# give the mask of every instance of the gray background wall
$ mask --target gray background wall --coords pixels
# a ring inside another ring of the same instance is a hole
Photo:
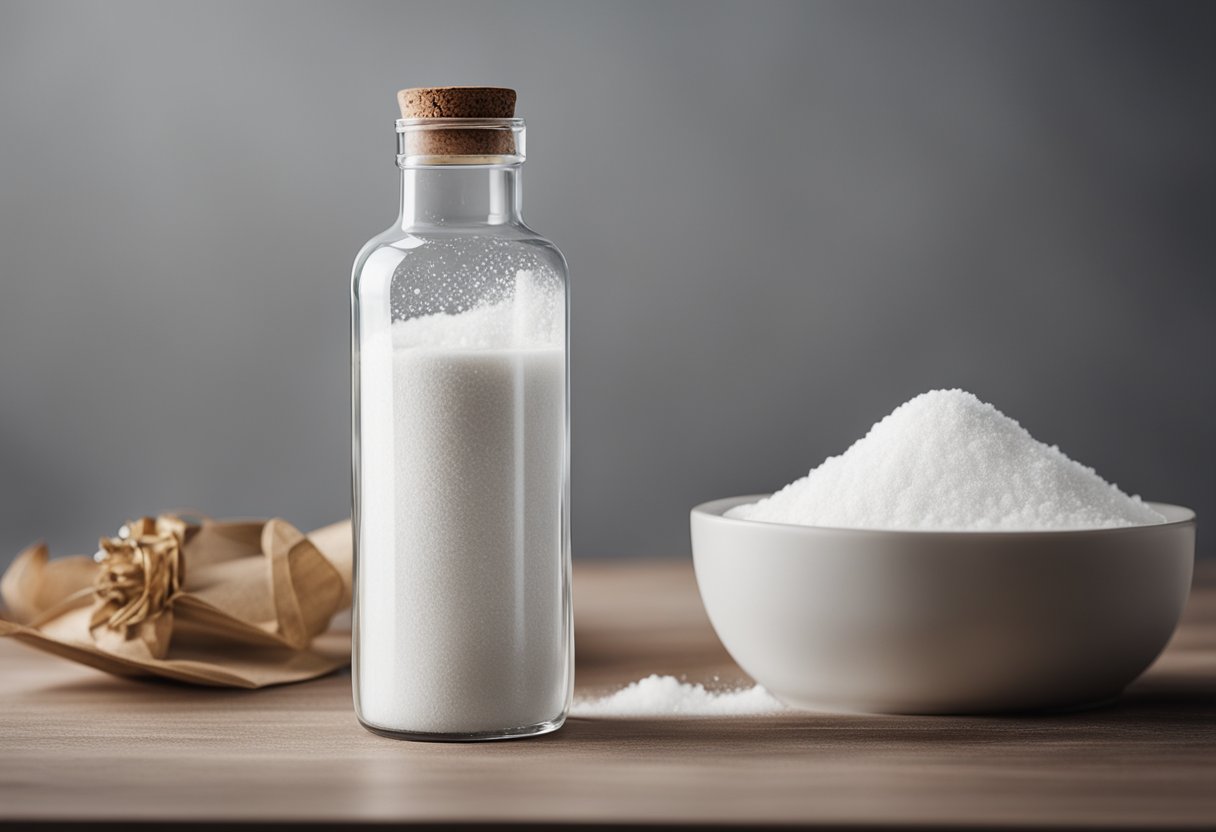
[[[395,216],[394,90],[411,84],[492,83],[517,87],[530,130],[526,212],[532,224],[562,245],[573,268],[574,542],[577,556],[663,555],[687,552],[686,510],[698,500],[775,488],[843,449],[898,403],[933,386],[966,386],[1127,489],[1216,516],[1216,288],[1216,123],[1213,6],[1164,3],[282,3],[38,2],[0,3],[0,562],[40,535],[58,552],[84,551],[127,516],[186,505],[220,515],[281,515],[310,528],[348,513],[348,272],[355,251]]]

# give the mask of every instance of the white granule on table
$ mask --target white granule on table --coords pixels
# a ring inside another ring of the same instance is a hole
[[[762,501],[733,508],[725,516],[749,520],[826,527],[871,529],[1036,531],[1117,527],[1163,523],[1164,518],[1135,496],[1129,496],[1059,450],[1038,441],[1012,419],[970,393],[955,389],[929,391],[899,406],[840,456],[829,458],[810,473]]]
[[[728,691],[710,691],[700,684],[684,683],[671,676],[652,675],[630,684],[621,690],[602,698],[589,700],[576,700],[571,711],[573,717],[587,717],[749,716],[775,713],[787,710],[785,706],[760,686]]]

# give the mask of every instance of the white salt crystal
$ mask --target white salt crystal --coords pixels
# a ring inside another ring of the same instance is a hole
[[[726,516],[750,520],[826,527],[880,529],[1032,531],[1116,527],[1164,523],[1164,518],[1135,496],[1129,496],[1056,448],[1037,441],[1018,423],[968,392],[956,389],[929,391],[899,406],[841,455],[826,459],[818,468],[764,500],[732,509]]]
[[[652,675],[633,683],[611,695],[596,700],[579,700],[574,703],[571,714],[577,717],[743,716],[770,714],[782,711],[787,708],[760,686],[730,691],[710,691],[700,684],[682,683],[673,676]]]

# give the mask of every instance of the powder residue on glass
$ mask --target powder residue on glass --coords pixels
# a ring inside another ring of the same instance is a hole
[[[765,499],[731,509],[726,516],[741,519],[823,527],[907,530],[1025,531],[1109,528],[1163,523],[1165,519],[1137,497],[1129,496],[1056,448],[1037,441],[1015,421],[968,392],[954,389],[929,391],[899,406],[841,455],[829,458],[807,475]]]

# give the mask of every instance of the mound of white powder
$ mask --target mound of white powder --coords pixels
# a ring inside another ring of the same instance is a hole
[[[575,701],[571,713],[573,717],[587,717],[747,716],[768,714],[784,711],[786,707],[760,686],[730,691],[709,691],[702,684],[681,683],[676,677],[652,675],[629,685],[613,694],[599,699]]]
[[[916,397],[897,408],[848,449],[766,499],[731,509],[726,516],[750,520],[827,527],[876,529],[1029,531],[1117,527],[1163,523],[1165,519],[1138,498],[1124,493],[1097,475],[1094,470],[1070,459],[1057,448],[1037,441],[1018,423],[968,392],[955,389],[931,391]]]

